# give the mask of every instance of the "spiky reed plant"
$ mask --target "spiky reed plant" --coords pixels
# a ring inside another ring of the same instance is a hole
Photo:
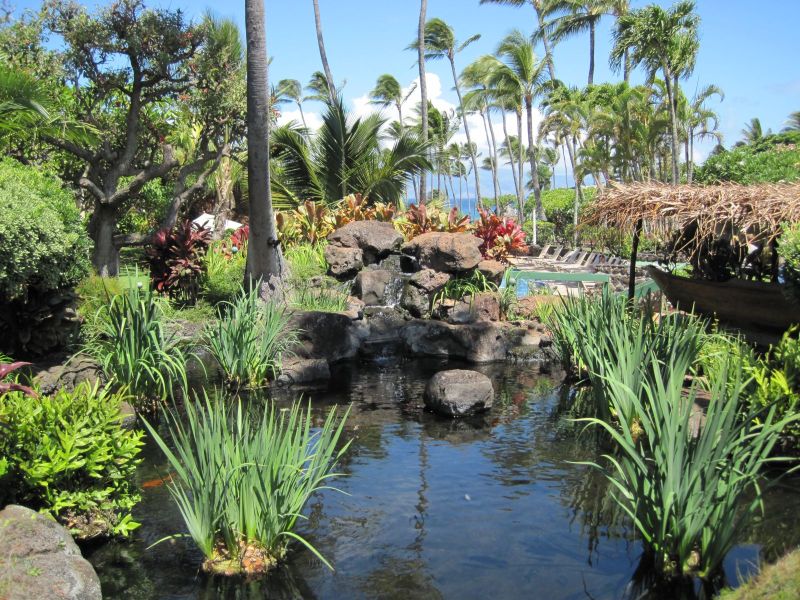
[[[169,439],[165,440],[148,422],[146,426],[176,473],[168,488],[179,509],[190,536],[204,555],[204,571],[220,574],[261,574],[271,569],[285,558],[289,543],[293,540],[300,542],[324,563],[330,565],[311,543],[294,531],[306,503],[313,493],[328,488],[328,480],[338,475],[333,469],[350,444],[339,444],[349,409],[337,423],[336,410],[332,408],[320,430],[313,429],[310,406],[304,409],[299,401],[288,410],[280,410],[271,405],[257,415],[243,407],[240,400],[231,408],[220,399],[211,400],[206,396],[196,403],[187,403],[185,418],[173,411],[165,411]]]
[[[173,395],[177,387],[187,388],[186,357],[176,336],[166,334],[163,323],[162,300],[149,290],[133,287],[120,294],[108,297],[108,302],[97,311],[92,335],[84,342],[83,351],[95,358],[114,386],[125,388],[134,399],[137,410],[151,410],[157,403]]]
[[[290,327],[288,313],[275,303],[262,302],[258,294],[258,286],[253,286],[251,291],[242,290],[233,301],[220,303],[220,318],[206,327],[204,334],[205,344],[222,369],[227,383],[233,386],[256,388],[264,385],[268,379],[276,377],[280,373],[283,356],[297,340],[297,332]]]
[[[704,416],[695,409],[696,389],[684,390],[687,349],[677,347],[664,361],[652,352],[641,366],[644,373],[639,391],[621,378],[610,375],[604,380],[611,406],[617,416],[618,424],[594,417],[580,420],[605,430],[616,446],[616,453],[605,455],[608,464],[586,463],[603,472],[613,486],[614,499],[631,519],[657,572],[668,578],[688,575],[711,576],[719,569],[725,556],[738,540],[753,515],[763,509],[762,496],[764,488],[774,484],[775,480],[762,483],[762,470],[767,464],[780,460],[771,454],[783,428],[800,415],[777,418],[774,405],[757,412],[747,411],[740,365],[725,366],[715,379],[709,404]],[[634,413],[639,424],[632,423]],[[730,378],[728,368],[734,369]]]
[[[286,249],[285,256],[290,268],[290,275],[293,281],[306,281],[312,277],[324,275],[326,273],[328,266],[324,256],[325,243],[320,242],[313,244],[307,243],[292,245]]]
[[[306,281],[295,281],[291,296],[292,305],[301,310],[308,311],[335,312],[341,312],[347,310],[348,306],[348,295],[344,290],[337,286],[333,287],[324,287],[312,286]]]

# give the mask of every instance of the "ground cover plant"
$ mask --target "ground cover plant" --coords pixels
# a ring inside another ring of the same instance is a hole
[[[138,526],[130,513],[140,497],[131,480],[140,459],[143,433],[123,426],[120,406],[127,396],[95,384],[81,383],[72,392],[62,389],[49,396],[30,397],[30,391],[23,389],[0,390],[0,452],[3,464],[0,468],[0,504],[21,503],[50,514],[68,527],[76,537],[85,538],[108,535],[127,535]]]
[[[164,326],[162,300],[149,290],[134,287],[121,294],[109,298],[107,304],[101,307],[96,316],[95,328],[96,333],[84,342],[83,351],[97,361],[112,384],[127,391],[133,397],[135,406],[139,410],[152,410],[158,402],[166,400],[178,389],[186,386],[186,355],[175,335],[167,334]]]
[[[258,413],[246,408],[239,399],[231,405],[223,399],[206,397],[194,403],[187,403],[185,419],[173,410],[164,412],[169,436],[163,437],[147,422],[148,429],[176,473],[168,485],[191,538],[204,555],[204,571],[220,574],[262,574],[272,569],[285,559],[289,543],[296,540],[327,565],[331,566],[308,541],[295,531],[307,500],[318,490],[329,487],[329,480],[336,475],[333,470],[350,443],[339,443],[349,410],[338,420],[336,408],[331,410],[320,428],[312,427],[311,409],[296,401],[288,410],[281,410],[272,403]]]
[[[274,303],[265,303],[259,298],[257,285],[251,291],[242,290],[232,302],[223,302],[219,305],[220,317],[205,328],[204,343],[223,371],[226,382],[231,386],[256,388],[261,387],[280,373],[282,359],[297,338],[296,334],[289,325],[289,316],[284,308]]]

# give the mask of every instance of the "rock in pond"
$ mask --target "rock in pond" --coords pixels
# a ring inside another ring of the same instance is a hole
[[[401,250],[403,254],[414,259],[420,268],[427,268],[446,273],[460,273],[474,269],[483,259],[480,251],[481,239],[467,233],[429,232],[416,237],[402,246]]]
[[[460,417],[473,415],[491,409],[493,402],[494,392],[491,380],[481,373],[473,370],[452,370],[442,371],[433,376],[427,384],[424,395],[424,401],[427,408],[441,415],[451,417]]]
[[[4,600],[101,600],[102,596],[99,578],[90,563],[83,558],[77,546],[67,530],[50,518],[22,506],[10,505],[0,512],[0,597]]]
[[[332,364],[338,361],[353,358],[357,355],[362,342],[368,336],[369,328],[363,320],[355,320],[343,313],[333,313],[316,311],[294,313],[290,320],[291,326],[299,331],[298,336],[298,342],[290,350],[299,358],[321,358]]]

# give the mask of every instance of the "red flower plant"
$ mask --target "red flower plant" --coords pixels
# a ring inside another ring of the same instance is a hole
[[[38,398],[38,394],[31,388],[14,382],[7,382],[3,381],[10,373],[24,366],[30,365],[30,363],[24,362],[14,362],[16,363],[4,364],[0,364],[0,396],[10,392],[17,391],[21,392],[26,395],[31,397]]]
[[[504,217],[502,218],[493,213],[479,207],[480,219],[476,228],[475,235],[483,240],[480,249],[485,258],[490,258],[506,262],[511,255],[527,252],[528,248],[525,242],[525,235],[523,230],[513,219]]]

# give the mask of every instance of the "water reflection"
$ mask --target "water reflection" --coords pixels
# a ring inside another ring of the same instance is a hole
[[[692,586],[668,590],[648,577],[649,570],[633,531],[613,502],[604,477],[579,462],[599,459],[604,442],[568,419],[574,392],[553,377],[523,366],[495,365],[478,368],[493,380],[497,394],[494,409],[483,417],[459,420],[442,419],[423,411],[422,394],[427,381],[437,370],[464,366],[440,361],[404,361],[388,364],[343,365],[334,370],[330,387],[306,394],[320,418],[333,405],[352,405],[347,434],[355,440],[340,469],[348,475],[335,483],[349,495],[319,493],[308,506],[301,533],[337,567],[332,574],[305,549],[294,547],[287,565],[262,581],[220,580],[199,574],[200,556],[185,539],[145,549],[156,541],[183,528],[164,486],[148,487],[135,514],[143,524],[132,543],[109,544],[94,550],[89,559],[96,565],[106,598],[438,598],[529,597],[557,599],[697,597],[704,591]],[[141,483],[165,474],[166,465],[151,444],[139,474]],[[738,547],[725,569],[734,575],[743,563],[757,560],[757,545]],[[792,488],[767,505],[786,522],[798,490]],[[753,530],[752,541],[797,539],[794,532],[773,535],[767,522]],[[248,399],[257,408],[265,399],[258,396]],[[292,400],[284,394],[275,394],[278,402]]]

